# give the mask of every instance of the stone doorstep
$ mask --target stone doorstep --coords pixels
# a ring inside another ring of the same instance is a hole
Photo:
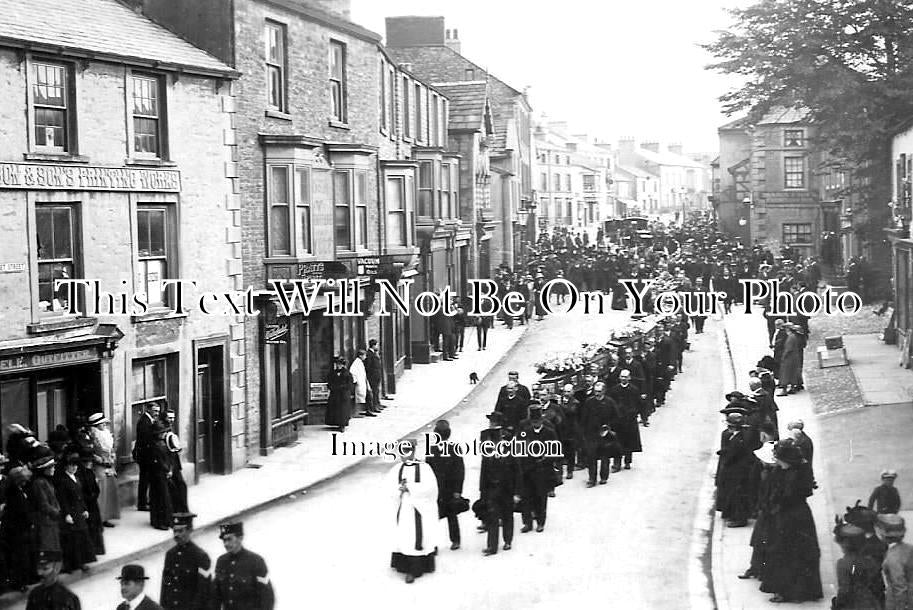
[[[288,490],[284,490],[271,498],[240,509],[233,513],[207,522],[198,522],[193,531],[200,533],[208,533],[216,530],[220,524],[229,519],[245,519],[268,508],[274,504],[294,495],[299,495],[316,487],[322,486],[354,469],[373,457],[363,457],[346,464],[341,468],[304,485]],[[173,543],[171,535],[163,533],[163,540],[119,557],[106,557],[102,560],[90,565],[91,571],[87,574],[74,572],[66,582],[76,582],[100,572],[134,562],[146,556],[167,550]],[[435,415],[419,426],[402,434],[396,433],[403,438],[413,436],[428,428],[435,421],[461,406],[464,399],[482,384],[466,386],[459,383],[456,387],[461,389],[459,394],[444,412]],[[524,335],[525,332],[507,334],[505,341],[505,349],[480,377],[480,381],[498,366],[507,357],[508,353]],[[4,595],[0,600],[0,609],[24,600],[25,596],[17,596],[13,599],[6,600]],[[262,458],[256,461],[264,467],[270,458]],[[196,486],[189,486],[189,493],[194,502],[201,500],[192,498],[193,491]],[[225,475],[224,479],[227,483],[232,475]],[[106,532],[117,532],[116,528]],[[125,510],[133,510],[127,506]],[[243,468],[237,472],[244,472]]]

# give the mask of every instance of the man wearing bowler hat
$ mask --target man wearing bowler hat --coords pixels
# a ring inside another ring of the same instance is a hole
[[[79,598],[58,581],[62,563],[62,553],[58,551],[48,551],[39,552],[37,558],[37,573],[40,579],[39,584],[28,594],[27,610],[82,610]]]
[[[211,560],[206,552],[201,549],[191,540],[193,528],[193,520],[196,515],[192,513],[174,513],[172,521],[173,536],[176,544],[166,554],[162,579],[160,600],[163,608],[177,610],[208,610],[211,604],[212,586]]]
[[[244,534],[243,523],[236,522],[222,525],[220,529],[220,537],[227,552],[219,557],[216,564],[213,590],[214,606],[215,610],[272,610],[274,606],[274,595],[265,562],[262,557],[244,548],[243,543]]]
[[[162,607],[144,593],[145,584],[148,579],[142,566],[133,564],[123,566],[121,574],[118,578],[120,582],[121,594],[124,600],[117,606],[117,610],[162,610]]]
[[[882,567],[886,587],[885,610],[908,610],[913,609],[913,546],[904,542],[905,530],[905,520],[897,514],[883,514],[877,516],[876,530],[881,538],[889,545]]]

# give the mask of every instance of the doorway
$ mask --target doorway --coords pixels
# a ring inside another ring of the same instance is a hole
[[[194,457],[197,473],[226,474],[226,435],[227,431],[225,401],[226,397],[225,354],[225,345],[220,344],[197,348],[196,353],[195,422],[195,445]]]

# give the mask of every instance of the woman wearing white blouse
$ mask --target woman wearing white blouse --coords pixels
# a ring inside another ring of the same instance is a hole
[[[102,522],[107,527],[115,527],[111,520],[120,518],[120,510],[118,496],[116,473],[116,457],[114,449],[114,438],[108,426],[110,421],[101,413],[94,413],[88,417],[89,432],[92,438],[94,455],[93,468],[100,490],[98,501]]]

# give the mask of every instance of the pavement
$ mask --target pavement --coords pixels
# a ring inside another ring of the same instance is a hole
[[[847,405],[847,407],[898,404],[905,403],[913,409],[913,372],[900,366],[900,351],[896,346],[888,345],[881,341],[878,334],[843,335],[845,346],[852,371],[863,397],[864,405]]]
[[[229,475],[206,475],[195,485],[189,487],[189,508],[196,514],[195,527],[197,531],[215,530],[219,524],[231,519],[241,518],[286,497],[294,498],[371,458],[359,455],[343,455],[340,443],[334,456],[330,426],[304,426],[296,444],[276,449],[270,456],[252,458],[247,466]],[[489,332],[486,351],[477,351],[474,333],[467,333],[464,349],[457,360],[430,364],[416,364],[398,380],[396,394],[379,417],[353,418],[345,433],[338,438],[370,445],[378,440],[395,441],[426,427],[429,433],[435,419],[460,404],[478,386],[469,384],[469,373],[476,372],[481,379],[499,363],[530,327],[516,325],[510,330],[499,323]],[[149,513],[123,506],[122,516],[113,529],[105,529],[106,554],[90,566],[91,574],[115,568],[171,546],[171,532],[153,529],[149,523]],[[23,595],[8,593],[0,597],[0,609],[20,601]],[[67,577],[68,584],[79,580],[83,575],[77,573]]]
[[[863,397],[863,405],[846,405],[846,408],[819,416],[822,435],[818,445],[823,445],[829,457],[827,467],[831,473],[832,486],[829,490],[834,507],[841,513],[858,500],[866,503],[872,489],[880,483],[880,472],[885,469],[897,469],[899,477],[894,483],[901,495],[902,515],[909,523],[913,523],[913,494],[913,455],[910,451],[913,434],[913,372],[900,366],[900,352],[896,346],[888,345],[879,340],[878,334],[860,334],[843,336],[853,375]]]
[[[649,610],[659,608],[713,608],[708,576],[699,560],[709,546],[708,530],[694,530],[705,505],[694,491],[705,486],[719,415],[707,407],[706,397],[721,395],[718,326],[709,325],[707,334],[694,337],[684,365],[685,372],[676,379],[665,406],[657,411],[649,427],[641,429],[645,451],[635,456],[633,469],[611,474],[607,485],[587,488],[583,470],[556,490],[558,495],[548,503],[548,521],[544,533],[521,533],[518,514],[512,550],[483,557],[484,536],[475,532],[477,522],[469,512],[460,516],[463,547],[455,551],[440,546],[436,572],[405,585],[402,575],[389,569],[391,529],[396,508],[390,461],[372,457],[301,493],[285,497],[245,517],[245,545],[266,559],[277,598],[277,610],[330,605],[335,608],[416,607],[430,603],[442,610],[493,608],[525,610],[583,607],[601,599],[626,610]],[[486,422],[484,414],[490,411],[508,370],[516,369],[526,385],[536,381],[534,363],[553,351],[569,351],[583,343],[607,338],[610,329],[627,321],[625,313],[610,311],[605,315],[550,317],[534,325],[459,405],[447,413],[456,442],[472,441]],[[118,603],[116,569],[96,570],[88,577],[69,585],[87,608],[112,608]],[[146,590],[157,599],[164,554],[156,550],[139,560],[151,577]],[[463,495],[473,501],[478,495],[479,457],[468,455]],[[223,551],[216,530],[195,533],[195,541],[214,558]],[[694,604],[701,597],[712,603]],[[311,468],[310,460],[298,466]]]
[[[899,471],[898,486],[904,509],[913,509],[913,455],[910,451],[910,439],[913,432],[913,373],[899,366],[899,350],[880,341],[877,334],[843,335],[850,367],[863,399],[862,404],[847,404],[836,410],[816,415],[813,406],[814,395],[807,392],[777,398],[781,436],[788,421],[799,418],[805,422],[805,430],[815,443],[814,468],[819,488],[809,501],[816,523],[821,555],[821,572],[825,597],[817,603],[803,603],[802,608],[830,608],[830,600],[836,593],[834,566],[841,553],[831,536],[835,515],[841,515],[858,500],[866,502],[873,488],[879,484],[881,471],[889,467]],[[716,513],[713,536],[713,575],[716,600],[719,610],[766,608],[768,595],[757,591],[757,580],[739,580],[736,576],[749,566],[751,528],[726,529]],[[725,320],[726,333],[732,354],[739,389],[747,389],[747,373],[762,355],[769,353],[763,317],[735,314]],[[818,365],[814,350],[806,350],[806,368]],[[910,521],[913,517],[913,510],[902,510],[900,514]]]
[[[802,609],[829,609],[831,599],[836,593],[836,577],[833,569],[840,552],[831,538],[834,511],[828,492],[832,486],[830,469],[825,467],[831,460],[828,447],[819,441],[827,436],[815,416],[811,397],[807,391],[777,398],[781,438],[786,435],[786,425],[790,420],[803,419],[806,432],[816,444],[813,465],[819,488],[808,501],[815,521],[821,554],[820,568],[824,596],[822,600],[802,603]],[[749,567],[752,550],[749,543],[753,527],[727,528],[717,512],[715,512],[712,545],[712,562],[714,590],[717,606],[721,610],[751,610],[773,607],[768,601],[771,595],[758,591],[758,581],[754,579],[741,580],[736,577]],[[735,379],[735,388],[747,393],[748,373],[762,356],[770,352],[767,341],[766,323],[762,315],[735,313],[725,317],[724,324],[728,349],[731,353]],[[726,401],[721,396],[717,401],[721,409]],[[809,350],[805,359],[814,354]]]

